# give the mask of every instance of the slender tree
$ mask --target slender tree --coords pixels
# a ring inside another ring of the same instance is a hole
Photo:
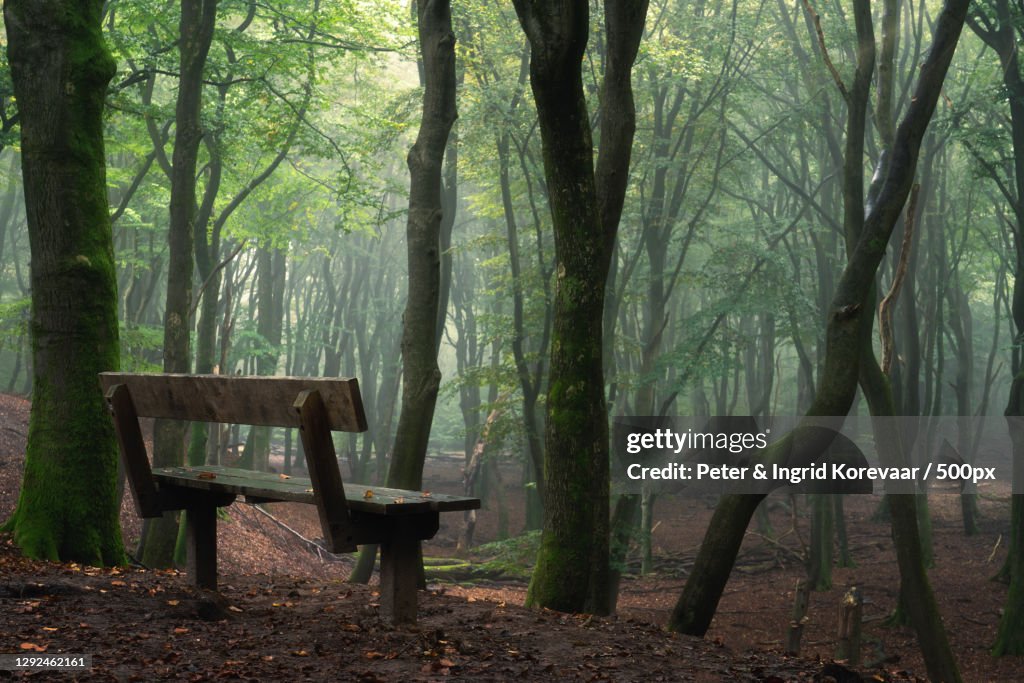
[[[120,564],[124,558],[118,516],[116,450],[113,431],[97,381],[96,373],[119,368],[116,280],[106,183],[102,114],[106,89],[116,67],[101,35],[103,1],[9,0],[3,4],[12,79],[22,119],[21,133],[22,167],[31,251],[31,335],[34,383],[24,479],[17,510],[6,526],[26,555],[99,565]]]
[[[422,473],[441,376],[437,363],[437,339],[438,309],[441,299],[440,235],[442,219],[442,169],[448,137],[456,118],[455,38],[451,26],[450,4],[448,0],[418,0],[417,18],[424,79],[423,108],[418,136],[408,155],[408,164],[411,178],[407,229],[408,297],[404,315],[401,347],[403,366],[403,383],[399,421],[387,480],[389,486],[416,489],[422,487]]]
[[[202,77],[216,21],[217,0],[185,0],[181,3],[179,52],[180,78],[176,105],[174,147],[171,178],[170,223],[168,231],[169,255],[167,292],[164,320],[163,371],[170,373],[188,373],[191,368],[190,342],[193,265],[193,235],[196,212],[196,168],[202,132],[200,117],[202,98]],[[175,513],[165,512],[163,517],[145,525],[140,551],[143,564],[157,567],[172,564],[175,540],[179,534]],[[160,419],[154,425],[153,461],[156,466],[183,465],[186,423],[179,421]]]

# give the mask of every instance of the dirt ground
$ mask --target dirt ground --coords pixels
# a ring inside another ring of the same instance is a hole
[[[616,617],[592,618],[522,608],[526,585],[521,578],[493,575],[487,580],[444,582],[434,576],[421,600],[417,627],[394,629],[380,620],[375,588],[344,583],[353,560],[314,552],[306,541],[319,535],[315,509],[303,505],[232,506],[219,528],[220,595],[194,593],[181,573],[137,568],[100,569],[24,560],[6,537],[0,535],[0,654],[93,654],[93,668],[81,674],[44,672],[27,677],[41,680],[139,681],[160,680],[357,680],[361,681],[430,680],[793,681],[924,680],[924,669],[910,629],[884,625],[897,597],[897,571],[887,525],[871,520],[878,498],[847,497],[847,523],[854,568],[835,568],[832,590],[812,594],[801,658],[781,654],[796,582],[806,574],[800,561],[809,526],[802,505],[794,516],[787,499],[775,500],[770,512],[773,536],[749,532],[711,629],[704,640],[668,634],[661,629],[683,585],[711,513],[710,501],[666,498],[657,505],[653,572],[641,578],[635,570],[624,578]],[[1004,560],[1009,497],[983,488],[981,534],[966,538],[960,530],[958,498],[948,495],[931,496],[936,563],[930,574],[965,681],[1020,681],[1020,659],[989,656],[1006,588],[990,580]],[[25,400],[0,395],[0,520],[10,514],[17,500],[29,406]],[[834,663],[838,604],[850,586],[857,586],[865,598],[863,666],[855,673]],[[462,473],[457,458],[437,458],[429,464],[424,488],[457,494]],[[443,515],[441,532],[424,547],[430,558],[454,557],[461,515]],[[523,494],[511,465],[504,479],[510,529],[522,527]],[[498,513],[494,506],[480,512],[475,538],[482,543],[495,539]],[[140,526],[128,496],[121,515],[128,550],[134,547]],[[26,675],[0,671],[0,678]]]

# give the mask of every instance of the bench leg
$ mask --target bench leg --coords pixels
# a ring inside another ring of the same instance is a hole
[[[188,509],[186,513],[187,569],[193,585],[200,589],[217,590],[217,561],[216,557],[217,547],[217,508],[213,505],[197,505]]]
[[[420,541],[413,536],[399,531],[380,544],[381,552],[381,604],[384,617],[395,624],[415,624],[417,615],[417,595],[420,561]]]

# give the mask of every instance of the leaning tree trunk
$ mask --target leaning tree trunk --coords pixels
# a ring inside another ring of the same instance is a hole
[[[22,165],[31,253],[31,332],[34,384],[23,485],[15,514],[6,525],[26,556],[99,565],[121,564],[124,558],[118,514],[120,506],[116,488],[117,458],[113,430],[98,383],[97,372],[119,369],[119,353],[116,280],[106,184],[102,113],[107,85],[116,68],[100,32],[103,1],[9,0],[3,4],[11,74],[21,116]]]
[[[966,16],[969,0],[947,0],[936,25],[931,52],[922,67],[913,98],[895,136],[887,175],[868,214],[832,299],[827,326],[825,363],[820,386],[807,416],[845,416],[852,403],[858,383],[866,331],[870,333],[875,276],[913,182],[921,141],[934,109]],[[739,550],[746,527],[763,495],[726,495],[716,509],[689,578],[668,622],[669,630],[702,636],[709,626]],[[921,550],[915,523],[906,523],[914,500],[898,495],[902,524],[894,524],[903,590],[914,590],[914,620],[930,679],[947,681],[961,680],[919,558],[910,557]],[[819,439],[807,438],[800,427],[765,453],[766,463],[791,454],[796,461],[814,462],[827,446]]]
[[[202,131],[200,120],[203,69],[212,38],[216,15],[217,0],[183,0],[181,4],[179,60],[180,75],[175,117],[175,133],[170,205],[168,282],[164,322],[163,372],[187,374],[190,370],[190,315],[193,269],[193,234],[196,211],[196,166]],[[143,564],[153,567],[171,566],[179,527],[174,512],[165,512],[163,516],[145,525],[139,553]],[[186,422],[160,419],[154,422],[153,464],[158,467],[184,464]]]

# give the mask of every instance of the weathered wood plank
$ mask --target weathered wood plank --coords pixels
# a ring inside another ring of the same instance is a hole
[[[366,431],[367,423],[356,378],[255,377],[241,376],[114,373],[100,373],[100,380],[105,391],[118,384],[125,384],[130,392],[137,415],[195,421],[290,427],[300,427],[300,418],[292,406],[299,393],[311,389],[319,391],[327,412],[331,429],[336,431],[359,432]]]
[[[153,476],[161,486],[169,485],[202,490],[217,491],[281,502],[285,501],[315,504],[313,486],[310,478],[246,470],[221,466],[164,467],[153,470]],[[417,492],[374,486],[346,483],[343,487],[349,509],[370,514],[385,515],[417,514],[427,511],[445,512],[480,508],[480,499],[425,492]]]
[[[294,401],[294,408],[300,419],[300,433],[321,525],[328,548],[332,553],[349,552],[356,550],[345,494],[324,403],[317,389],[302,391]]]
[[[139,517],[146,518],[160,517],[164,509],[153,479],[145,445],[140,429],[135,408],[128,389],[123,383],[110,386],[106,394],[106,398],[113,413],[116,434],[130,487]]]

